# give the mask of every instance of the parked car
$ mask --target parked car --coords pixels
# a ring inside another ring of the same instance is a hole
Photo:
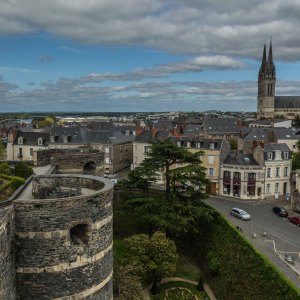
[[[288,217],[288,221],[297,225],[298,226],[300,226],[300,216],[294,216],[292,217]]]
[[[246,220],[250,220],[251,216],[245,211],[239,208],[232,208],[230,212],[231,215],[246,221]]]
[[[273,207],[272,211],[278,215],[279,216],[284,217],[288,217],[288,213],[285,208],[281,207]]]

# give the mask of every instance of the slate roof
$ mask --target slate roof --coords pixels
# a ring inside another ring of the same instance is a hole
[[[300,96],[276,96],[275,99],[274,105],[275,109],[278,108],[300,108]]]
[[[178,141],[185,142],[191,142],[191,148],[196,148],[196,143],[200,143],[200,148],[197,149],[201,150],[205,149],[214,150],[220,150],[222,146],[222,144],[224,140],[222,139],[209,139],[198,137],[192,137],[183,136],[179,137],[173,137],[169,138],[175,143]],[[211,148],[211,144],[214,143],[214,148]]]
[[[18,144],[18,139],[19,137],[23,137],[23,145],[36,146],[41,146],[39,145],[38,144],[38,140],[39,138],[43,138],[44,142],[43,145],[47,144],[49,141],[50,134],[49,133],[39,132],[28,132],[26,131],[24,132],[20,130],[18,130],[17,134],[14,140],[13,144],[16,145]]]
[[[284,143],[268,143],[270,144],[265,144],[264,147],[264,152],[271,152],[280,150],[281,151],[289,152],[291,151],[288,146]]]
[[[55,142],[50,142],[50,144],[63,144],[64,142],[63,135],[68,136],[68,144],[81,144],[85,145],[90,144],[114,144],[125,143],[130,142],[134,140],[134,135],[126,135],[116,129],[114,131],[104,130],[104,129],[97,131],[93,130],[93,131],[85,127],[57,127],[52,130],[51,135],[55,136]]]
[[[296,131],[292,128],[273,128],[272,131],[274,135],[277,139],[284,140],[282,139],[291,140],[298,139],[300,138],[296,135]]]
[[[239,134],[240,130],[238,124],[238,119],[236,118],[221,118],[205,117],[204,120],[203,124],[207,133],[212,134],[231,134],[231,133],[235,134]]]
[[[150,130],[146,130],[148,131],[145,131],[135,138],[135,142],[146,143],[147,143],[153,140],[160,139],[166,139],[168,138],[170,133],[167,131],[157,131],[153,138],[153,132]]]
[[[244,138],[245,141],[251,141],[256,140],[268,142],[270,139],[270,129],[264,128],[251,128],[251,131],[245,134],[243,138]]]
[[[258,166],[259,164],[253,157],[252,155],[248,154],[237,154],[231,153],[233,154],[228,155],[224,161],[223,164],[241,165],[250,166]]]

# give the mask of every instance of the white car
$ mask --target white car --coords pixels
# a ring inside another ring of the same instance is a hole
[[[231,215],[246,221],[246,220],[250,220],[251,216],[245,211],[239,208],[232,208],[230,212]]]

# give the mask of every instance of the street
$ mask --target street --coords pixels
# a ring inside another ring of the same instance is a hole
[[[262,201],[256,202],[258,201],[243,201],[218,197],[210,197],[206,202],[217,210],[231,223],[235,226],[239,226],[242,230],[243,236],[251,242],[254,247],[270,259],[272,263],[296,285],[300,288],[300,228],[272,212],[272,208],[275,206],[287,206],[288,204],[287,200]],[[243,221],[230,215],[230,209],[236,207],[243,209],[251,215],[251,221]],[[286,255],[290,255],[293,259],[293,263],[288,263],[285,258]],[[295,215],[297,214],[290,211],[290,215]]]

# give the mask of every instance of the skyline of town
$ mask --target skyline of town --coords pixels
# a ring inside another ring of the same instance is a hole
[[[300,76],[299,72],[300,50],[296,31],[299,21],[295,13],[300,10],[300,3],[273,1],[272,6],[266,1],[258,1],[254,0],[241,4],[236,1],[227,1],[226,5],[221,1],[181,2],[177,1],[145,0],[141,1],[131,0],[125,3],[118,0],[110,1],[91,1],[87,4],[83,1],[39,1],[38,5],[32,1],[18,1],[1,3],[0,56],[0,103],[2,112],[31,111],[134,111],[204,111],[208,110],[237,111],[256,111],[257,100],[257,79],[264,43],[268,46],[272,35],[274,59],[277,73],[276,95],[300,95]]]

